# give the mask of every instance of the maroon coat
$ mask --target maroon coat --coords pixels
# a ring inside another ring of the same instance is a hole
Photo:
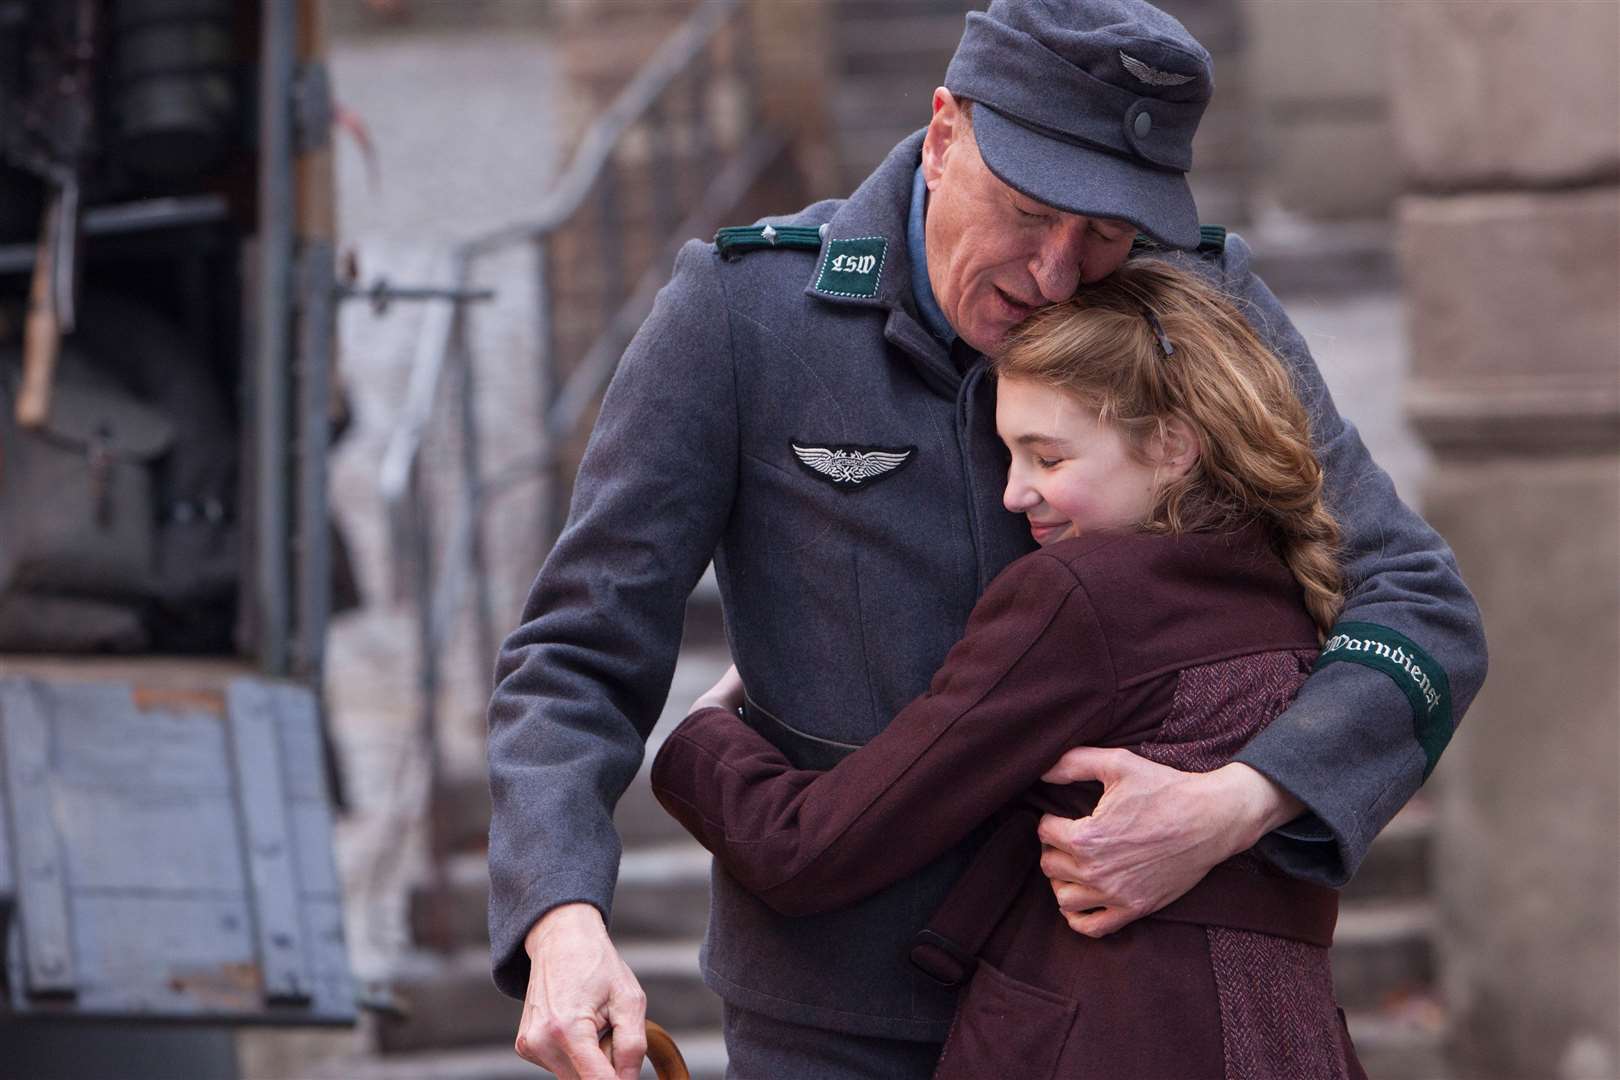
[[[1202,771],[1220,765],[1284,708],[1305,678],[1318,641],[1294,579],[1257,532],[1171,537],[1131,534],[1069,540],[1019,559],[992,583],[926,694],[909,704],[882,733],[827,772],[798,770],[765,738],[725,709],[704,709],[683,720],[659,753],[651,777],[659,799],[745,887],[785,914],[808,914],[844,906],[906,877],[994,818],[1004,825],[980,860],[1003,868],[973,869],[943,909],[955,929],[977,922],[975,967],[935,1075],[968,1078],[1344,1077],[1361,1075],[1333,1001],[1328,955],[1332,907],[1323,925],[1317,888],[1280,877],[1248,853],[1228,862],[1182,903],[1098,941],[1075,934],[1064,924],[1039,867],[1032,808],[1089,813],[1095,785],[1043,786],[1037,779],[1068,747],[1117,745],[1177,768]]]

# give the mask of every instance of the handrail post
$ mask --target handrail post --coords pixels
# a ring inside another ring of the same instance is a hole
[[[259,248],[256,315],[255,434],[257,645],[261,668],[269,675],[285,675],[289,668],[291,608],[288,585],[290,577],[288,446],[289,381],[288,370],[294,242],[292,224],[295,200],[292,176],[293,139],[291,99],[296,38],[296,7],[289,3],[269,3],[262,10],[258,232]]]
[[[297,513],[296,670],[318,687],[322,686],[332,584],[329,524],[327,463],[329,449],[331,362],[335,331],[335,256],[331,240],[309,240],[300,255],[301,341],[298,375],[299,415],[293,430],[297,438],[298,488]]]
[[[660,99],[650,107],[646,129],[649,142],[646,163],[647,179],[651,194],[651,207],[654,221],[660,225],[675,221],[681,186],[675,167],[676,155],[672,150],[672,135],[668,121],[668,112]]]
[[[740,131],[745,133],[753,130],[759,121],[758,92],[759,71],[754,42],[752,5],[745,5],[738,17],[734,31],[736,35],[731,54],[739,88],[739,109]]]
[[[602,286],[599,313],[599,330],[606,330],[622,296],[625,285],[625,251],[623,197],[619,163],[616,157],[610,156],[604,164],[597,188],[600,205],[598,227],[599,251],[602,263]]]
[[[439,696],[441,685],[440,643],[443,638],[437,625],[439,613],[433,598],[438,591],[432,557],[432,517],[420,467],[413,467],[409,480],[408,504],[411,508],[415,570],[414,574],[418,662],[418,706],[416,736],[427,769],[426,788],[430,803],[441,791],[444,766],[442,744],[439,735]],[[434,897],[433,912],[442,913],[448,888],[446,855],[439,828],[435,828],[436,816],[429,812],[427,833],[429,892]],[[443,914],[438,915],[425,943],[430,947],[446,950],[450,940]],[[454,572],[447,562],[440,562],[438,574]]]
[[[534,565],[540,565],[560,531],[563,518],[558,513],[560,457],[553,435],[555,410],[560,392],[561,380],[557,364],[557,334],[551,284],[551,243],[543,234],[533,242],[534,274],[534,300],[537,384],[540,422],[536,427],[540,441],[538,477],[540,488],[537,531],[540,546]]]
[[[420,467],[413,469],[409,479],[410,493],[407,501],[411,509],[410,533],[413,541],[414,585],[414,601],[417,612],[418,682],[419,700],[417,734],[425,753],[431,778],[439,766],[440,752],[438,738],[438,695],[440,683],[439,656],[435,619],[431,513]]]
[[[713,59],[704,53],[695,57],[688,74],[688,87],[690,118],[690,153],[693,161],[701,162],[709,159],[713,150],[713,146],[708,125],[710,113],[708,105],[710,82],[708,69]],[[699,184],[703,174],[698,171]]]
[[[478,656],[492,668],[495,657],[493,604],[490,591],[483,520],[481,427],[478,420],[477,401],[477,374],[472,358],[468,327],[470,311],[465,302],[457,301],[453,327],[453,348],[459,381],[463,500],[469,528],[468,567],[474,582],[474,641]]]

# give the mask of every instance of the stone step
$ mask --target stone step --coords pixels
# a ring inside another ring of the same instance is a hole
[[[351,39],[397,38],[404,34],[443,35],[447,30],[458,34],[476,30],[514,32],[554,31],[557,18],[556,4],[537,4],[530,0],[467,0],[454,4],[416,2],[400,4],[386,11],[381,4],[375,8],[359,0],[336,0],[323,6],[331,35],[345,44]]]
[[[710,855],[695,843],[689,842],[630,849],[624,853],[613,904],[611,931],[616,940],[700,938],[707,927]],[[447,891],[438,895],[425,883],[412,888],[408,902],[408,916],[413,942],[452,949],[487,945],[488,860],[480,853],[455,856],[447,864]]]
[[[690,836],[663,808],[656,800],[645,770],[634,779],[615,809],[614,820],[626,850],[642,846],[653,846],[690,841]],[[649,762],[656,750],[649,748],[648,755]],[[666,733],[669,728],[665,728],[659,735]]]
[[[852,131],[880,130],[890,133],[890,148],[905,136],[927,124],[931,113],[932,92],[938,82],[906,72],[881,71],[842,83],[832,89],[829,101],[831,117],[835,123],[848,126]],[[882,102],[881,110],[874,109],[873,102]]]
[[[520,1060],[512,1051],[509,1038],[499,1045],[456,1050],[432,1050],[382,1056],[331,1058],[305,1070],[305,1080],[529,1080],[552,1075]],[[1431,1019],[1365,1010],[1348,1012],[1348,1024],[1359,1058],[1368,1075],[1383,1080],[1455,1080],[1445,1058],[1445,1026]],[[726,1059],[722,1037],[713,1029],[671,1033],[696,1080],[722,1080]],[[642,1077],[647,1080],[654,1074],[644,1066]]]
[[[930,91],[941,82],[947,65],[957,46],[965,25],[964,15],[959,12],[923,11],[897,15],[883,14],[873,17],[839,19],[835,27],[836,43],[841,80],[859,84],[863,75],[899,75]]]
[[[1368,1076],[1381,1080],[1454,1080],[1455,1074],[1448,1064],[1446,1054],[1447,1028],[1443,1012],[1433,1002],[1412,1003],[1406,1008],[1382,1010],[1347,1010],[1348,1027],[1360,1061]]]
[[[708,903],[708,855],[687,838],[654,800],[640,776],[620,806],[620,826],[636,845],[625,850],[613,915],[613,932],[622,937],[699,937],[704,930]],[[1425,801],[1415,800],[1388,825],[1343,893],[1347,913],[1357,905],[1419,900],[1429,894],[1429,860],[1434,812]],[[449,894],[437,902],[425,884],[412,890],[409,916],[415,940],[425,943],[436,941],[435,933],[448,933],[448,942],[454,947],[484,943],[488,885],[486,860],[482,853],[453,857],[448,864]]]
[[[433,821],[442,850],[452,854],[486,851],[491,807],[487,774],[480,772],[447,778],[432,802]],[[688,839],[688,834],[657,803],[647,780],[647,770],[655,747],[649,745],[648,759],[619,802],[613,817],[625,847],[662,844]],[[654,738],[658,744],[676,720],[661,721]],[[712,679],[682,698],[682,709],[711,684]],[[712,673],[716,680],[723,668]]]
[[[534,1080],[551,1075],[516,1058],[507,1039],[502,1045],[456,1050],[420,1051],[398,1055],[332,1058],[303,1072],[304,1080]],[[1347,1020],[1359,1059],[1369,1075],[1382,1080],[1454,1080],[1445,1058],[1445,1031],[1443,1025],[1380,1012],[1351,1011]],[[722,1080],[726,1059],[722,1037],[713,1029],[671,1033],[696,1080]],[[642,1078],[650,1080],[652,1071],[644,1066]]]
[[[870,173],[886,156],[902,138],[928,122],[926,112],[915,119],[910,127],[894,124],[863,124],[859,127],[847,126],[840,120],[837,125],[836,140],[841,168],[845,175],[858,179]]]
[[[1354,877],[1340,892],[1345,903],[1418,899],[1429,895],[1432,887],[1431,861],[1434,812],[1428,799],[1420,795],[1398,813],[1373,844]]]
[[[390,980],[395,994],[410,1010],[406,1019],[378,1023],[373,1032],[374,1046],[380,1053],[391,1054],[513,1043],[522,1004],[499,993],[491,979],[486,949],[461,951],[448,957],[418,954],[403,959]],[[648,998],[648,1015],[671,1030],[718,1030],[721,1020],[720,1000],[700,981],[697,941],[669,943],[619,942],[620,954],[638,978]]]
[[[706,898],[706,872],[698,869],[703,856],[690,843],[690,838],[656,801],[647,782],[644,767],[617,807],[615,819],[626,846],[625,868],[637,890],[647,878],[639,875],[638,848],[684,848],[688,862],[668,918],[656,917],[656,900],[649,912],[640,892],[623,893],[614,918],[627,920],[621,932],[635,936],[655,936],[672,932],[694,937],[703,931],[696,897]],[[1356,905],[1420,900],[1429,894],[1433,809],[1421,796],[1392,819],[1343,893],[1348,917]],[[487,891],[482,849],[488,826],[488,783],[481,774],[452,779],[444,797],[436,801],[435,817],[455,841],[450,849],[478,851],[477,858],[457,862],[450,875],[453,895],[447,917],[453,943],[471,943],[472,927],[482,923]],[[690,664],[677,711],[719,674],[718,659],[712,655],[700,674]],[[425,896],[412,896],[412,925],[425,928],[421,940],[430,940],[425,919],[440,917]],[[674,716],[665,716],[651,741],[654,748],[673,724]],[[646,865],[669,865],[668,856],[654,854]],[[1345,942],[1346,924],[1341,921],[1340,941]]]
[[[832,0],[835,11],[835,21],[857,21],[912,16],[922,13],[937,13],[943,10],[955,10],[959,19],[962,13],[974,7],[983,8],[984,4],[975,0]]]
[[[509,1037],[503,1045],[455,1050],[429,1050],[385,1056],[346,1057],[327,1060],[300,1074],[303,1080],[538,1080],[555,1075],[529,1064],[516,1056]],[[671,1032],[694,1080],[724,1080],[726,1059],[723,1041],[718,1031]],[[649,1064],[642,1067],[642,1080],[652,1080],[654,1073]]]
[[[1332,954],[1336,996],[1345,1009],[1376,1008],[1393,1001],[1430,992],[1436,981],[1436,967],[1433,941],[1434,911],[1430,904],[1420,901],[1348,904],[1341,908]]]
[[[693,700],[716,682],[731,663],[719,624],[717,587],[701,581],[688,608],[688,635],[677,660],[668,700],[648,742],[647,758],[616,809],[615,821],[626,848],[686,840],[685,831],[656,803],[646,779],[653,754],[669,731],[677,724]],[[431,802],[432,825],[439,850],[450,853],[486,850],[490,813],[490,796],[486,772],[478,771],[445,777]]]

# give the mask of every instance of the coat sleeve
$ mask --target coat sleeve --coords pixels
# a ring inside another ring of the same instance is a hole
[[[488,715],[488,759],[491,789],[489,928],[495,981],[506,994],[523,997],[530,967],[521,942],[532,924],[555,906],[583,900],[608,915],[621,850],[611,811],[636,772],[672,679],[687,598],[718,544],[733,501],[738,457],[736,394],[726,300],[712,248],[691,242],[679,254],[672,279],[626,351],[601,407],[576,480],[568,521],[530,591],[517,629],[502,643]]]
[[[1340,417],[1307,346],[1273,294],[1251,270],[1249,249],[1240,237],[1231,236],[1224,260],[1225,288],[1239,300],[1254,327],[1290,365],[1313,426],[1313,439],[1325,469],[1328,504],[1342,526],[1347,592],[1341,623],[1376,624],[1417,643],[1450,678],[1451,716],[1439,719],[1419,716],[1390,674],[1344,662],[1322,667],[1307,682],[1292,705],[1237,756],[1302,800],[1308,815],[1262,840],[1260,850],[1288,873],[1329,885],[1341,885],[1353,874],[1375,836],[1416,791],[1485,678],[1486,648],[1480,613],[1444,540],[1418,515],[1401,502],[1388,475],[1374,463],[1354,426]]]
[[[652,783],[658,799],[743,885],[781,914],[806,915],[847,905],[907,876],[944,852],[1024,790],[1070,745],[1104,735],[1112,727],[1113,667],[1089,599],[1070,569],[1055,558],[1036,554],[1013,563],[988,589],[925,694],[907,705],[879,735],[827,772],[796,770],[771,743],[725,709],[706,709],[690,715],[665,742],[653,764]]]

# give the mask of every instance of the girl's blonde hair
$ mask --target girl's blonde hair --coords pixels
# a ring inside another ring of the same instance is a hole
[[[1257,522],[1269,528],[1285,561],[1301,585],[1309,613],[1324,632],[1331,627],[1343,605],[1343,575],[1338,559],[1339,527],[1323,502],[1323,474],[1312,449],[1308,418],[1282,361],[1261,341],[1229,301],[1195,274],[1156,258],[1136,258],[1096,285],[1083,286],[1073,299],[1038,312],[1013,331],[993,367],[999,376],[1030,380],[1072,394],[1122,431],[1135,458],[1151,465],[1172,417],[1182,420],[1197,438],[1198,460],[1184,476],[1162,486],[1145,529],[1165,533],[1226,530]]]

